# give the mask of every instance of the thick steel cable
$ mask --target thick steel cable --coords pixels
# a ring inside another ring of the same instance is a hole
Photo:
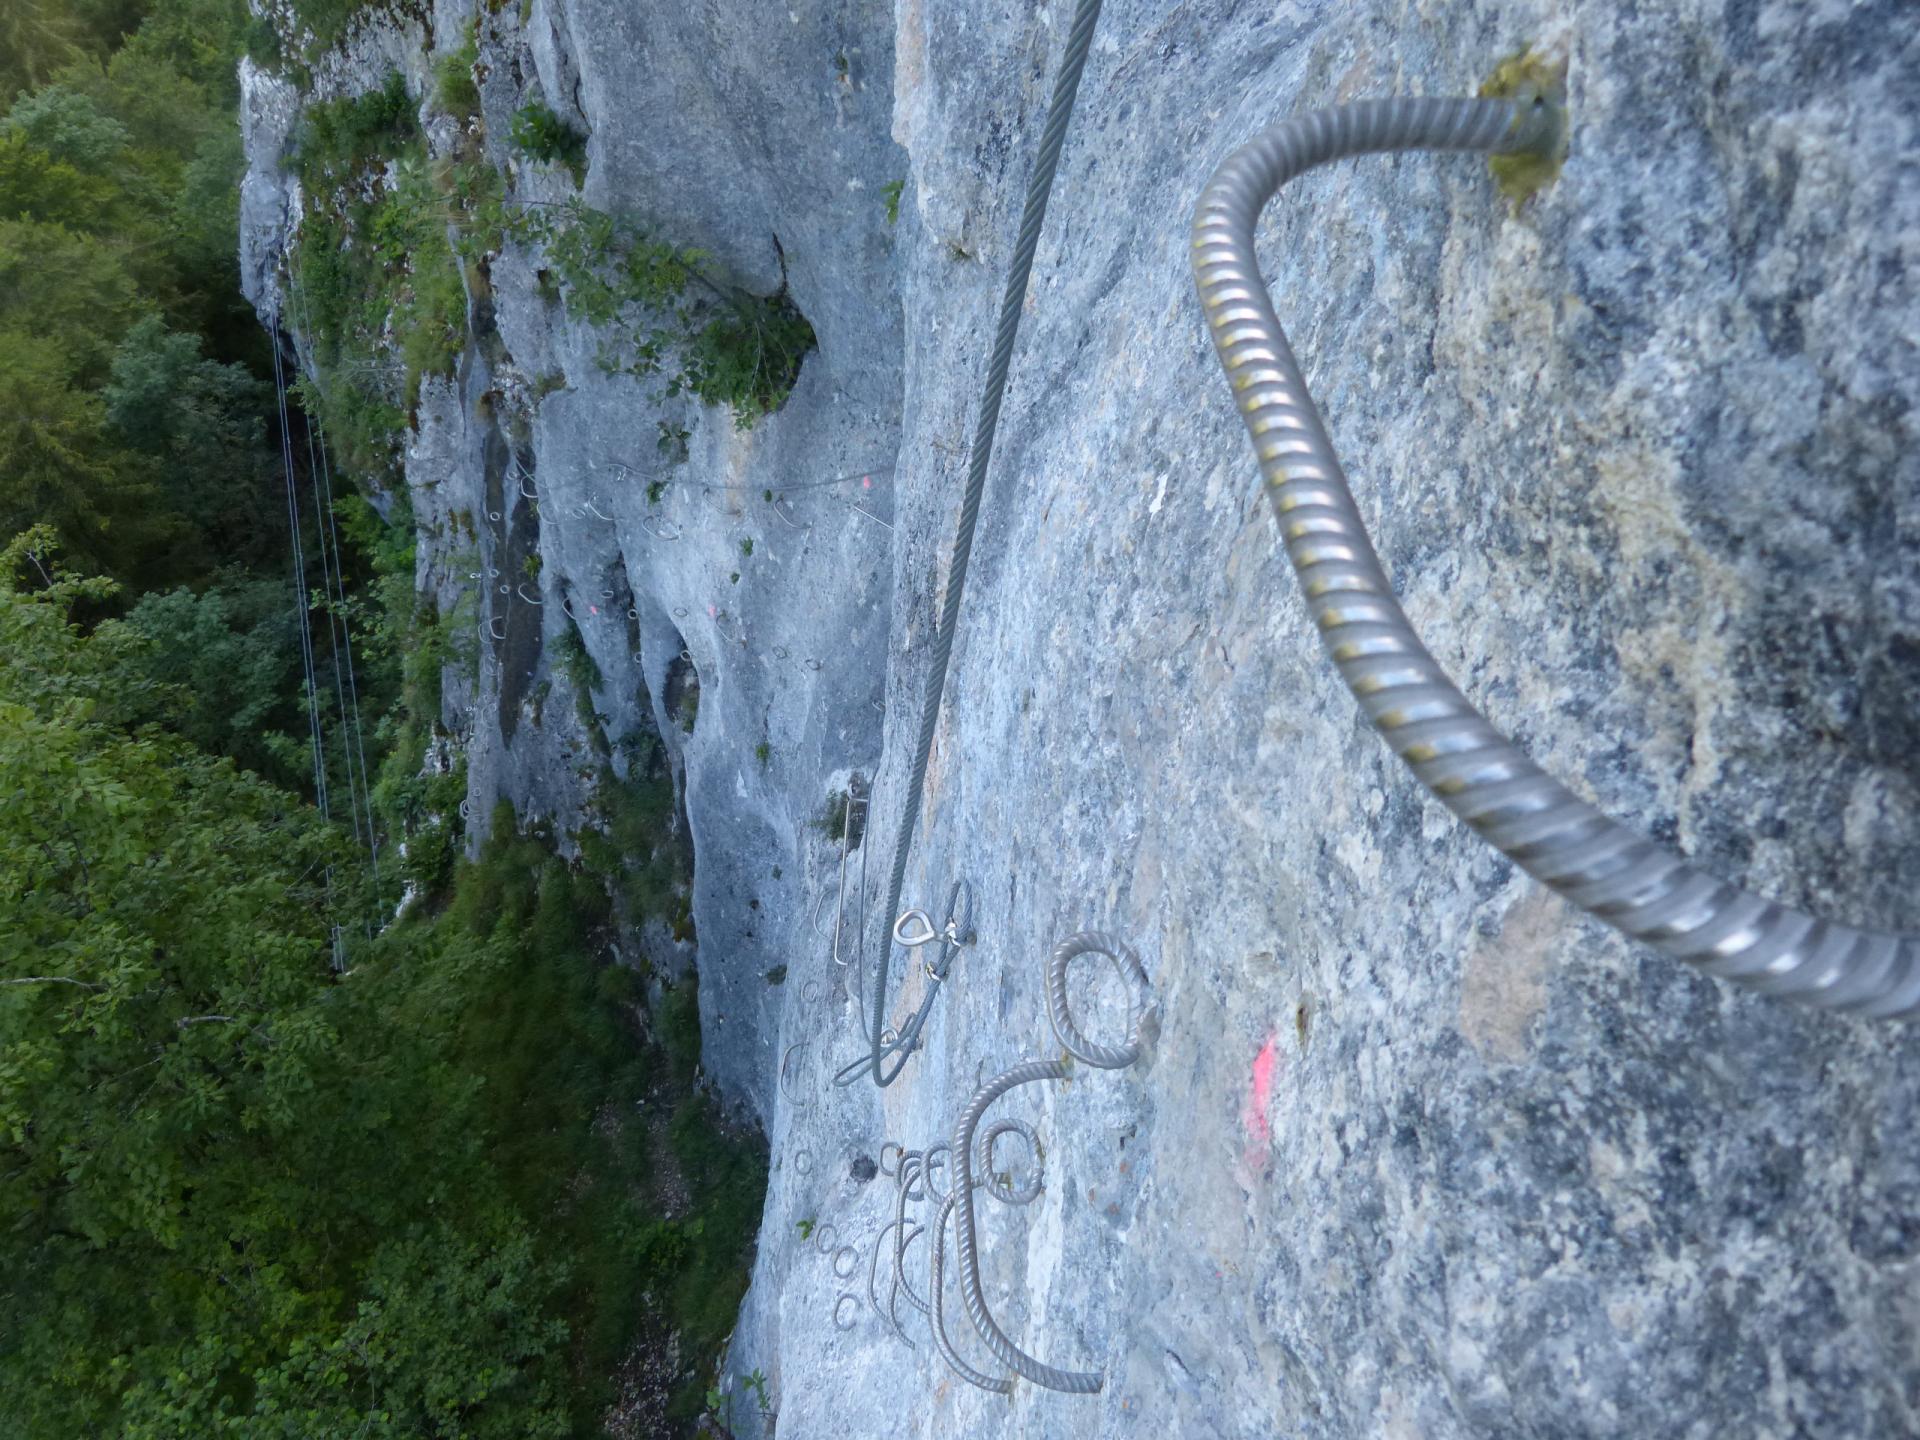
[[[1071,1072],[1064,1062],[1053,1060],[1035,1060],[1019,1063],[982,1085],[963,1112],[953,1138],[955,1240],[962,1297],[968,1314],[983,1343],[1003,1365],[1035,1383],[1067,1393],[1090,1394],[1099,1392],[1104,1380],[1099,1372],[1068,1371],[1046,1364],[1017,1346],[1001,1329],[987,1306],[981,1284],[972,1191],[975,1186],[975,1133],[985,1111],[1005,1092],[1025,1084],[1066,1078]]]
[[[1558,136],[1555,108],[1537,97],[1530,102],[1390,99],[1313,112],[1276,123],[1228,157],[1209,182],[1196,209],[1191,234],[1191,262],[1208,327],[1254,448],[1287,549],[1324,647],[1371,723],[1427,789],[1487,842],[1572,903],[1627,935],[1720,978],[1814,1006],[1886,1018],[1920,1008],[1920,936],[1871,931],[1808,916],[1719,880],[1602,813],[1547,775],[1473,707],[1421,643],[1390,588],[1337,456],[1269,298],[1257,261],[1254,228],[1261,210],[1283,183],[1316,165],[1362,153],[1411,149],[1505,153],[1544,149]]]
[[[1018,237],[1011,260],[981,404],[938,627],[934,638],[917,743],[900,824],[896,834],[884,923],[891,925],[898,914],[908,856],[919,817],[933,738],[938,721],[964,587],[1011,358],[1019,326],[1035,249],[1046,213],[1060,154],[1102,0],[1078,0],[1029,183]],[[891,1084],[912,1054],[911,1046],[902,1051],[890,1071],[880,1038],[885,1019],[891,944],[883,945],[875,971],[868,1071],[879,1088]]]
[[[1012,1393],[1011,1380],[986,1375],[975,1369],[958,1353],[946,1331],[944,1320],[944,1252],[947,1223],[956,1207],[955,1197],[948,1195],[932,1227],[930,1239],[930,1321],[938,1352],[957,1376],[980,1388],[1003,1395]]]
[[[1023,1137],[1036,1164],[1031,1186],[986,1186],[988,1193],[1011,1205],[1023,1205],[1040,1194],[1040,1146],[1031,1128],[1015,1120],[1000,1120],[989,1127],[975,1153],[976,1130],[986,1110],[1002,1095],[1019,1085],[1070,1076],[1067,1062],[1034,1060],[1018,1064],[981,1086],[966,1108],[952,1138],[951,1158],[956,1171],[951,1200],[957,1215],[955,1234],[962,1293],[966,1308],[985,1346],[1009,1368],[1042,1386],[1071,1393],[1096,1393],[1104,1380],[1098,1372],[1067,1371],[1045,1364],[1020,1349],[1001,1330],[987,1306],[981,1286],[972,1193],[977,1184],[975,1165],[990,1167],[993,1142],[1000,1134],[1015,1133]],[[1105,932],[1081,932],[1062,939],[1050,955],[1044,976],[1049,1018],[1059,1042],[1074,1058],[1098,1068],[1117,1069],[1132,1065],[1141,1054],[1143,1030],[1152,1011],[1147,997],[1148,979],[1136,953],[1123,941]],[[1087,1040],[1071,1014],[1065,977],[1072,960],[1089,953],[1111,957],[1132,982],[1126,1042],[1120,1046],[1106,1046]],[[932,1245],[940,1247],[941,1236],[937,1225]]]

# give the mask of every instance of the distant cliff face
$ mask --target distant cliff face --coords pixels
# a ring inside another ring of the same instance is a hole
[[[512,115],[536,99],[587,133],[585,201],[638,215],[756,294],[785,286],[819,340],[783,409],[753,426],[597,364],[605,337],[558,307],[538,250],[494,254],[459,375],[424,387],[406,457],[427,589],[476,595],[483,664],[447,687],[481,817],[499,795],[568,829],[591,820],[596,755],[561,652],[577,630],[615,767],[645,733],[664,744],[697,853],[693,899],[708,1073],[770,1128],[776,1174],[733,1367],[767,1374],[785,1434],[1320,1435],[1895,1435],[1920,1430],[1913,1267],[1920,1250],[1920,1069],[1903,1030],[1816,1017],[1724,989],[1577,919],[1428,802],[1357,716],[1308,627],[1191,292],[1186,221],[1212,165],[1265,122],[1297,108],[1390,93],[1465,93],[1522,44],[1565,53],[1574,134],[1559,182],[1515,214],[1475,161],[1412,156],[1345,165],[1291,187],[1262,226],[1267,273],[1399,591],[1434,652],[1502,728],[1603,806],[1769,894],[1890,929],[1919,926],[1920,284],[1920,37],[1901,4],[1234,5],[1113,0],[1102,19],[1030,291],[907,896],[929,906],[962,874],[977,888],[980,943],[959,962],[920,1054],[890,1092],[826,1084],[859,1047],[849,974],[828,955],[840,852],[821,821],[849,775],[876,776],[872,880],[884,876],[993,313],[1070,7],[785,4],[682,7],[538,0],[479,25],[483,145],[522,200],[564,200],[572,179],[511,149]],[[1003,1101],[1045,1139],[1047,1191],[1031,1209],[986,1215],[987,1278],[1003,1323],[1045,1359],[1106,1369],[1100,1398],[989,1397],[949,1378],[919,1328],[909,1351],[795,1224],[830,1221],[864,1268],[893,1197],[857,1160],[945,1137],[980,1077],[1051,1051],[1038,966],[1055,938],[1086,926],[1127,934],[1153,975],[1163,1027],[1148,1063]],[[278,164],[295,96],[249,71],[245,274],[268,310],[292,190]],[[420,96],[467,17],[449,0],[426,21],[372,24],[315,71],[322,94],[369,89],[397,64]]]

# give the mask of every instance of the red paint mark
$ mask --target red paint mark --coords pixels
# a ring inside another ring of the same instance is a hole
[[[709,614],[710,618],[717,618],[716,606],[709,604]]]
[[[1251,1071],[1251,1086],[1243,1113],[1243,1123],[1250,1138],[1258,1145],[1266,1145],[1270,1140],[1270,1126],[1265,1114],[1271,1097],[1278,1052],[1277,1034],[1270,1034],[1265,1043],[1254,1059]]]
[[[589,608],[591,614],[597,616],[599,612],[597,606],[590,605]]]
[[[862,477],[863,488],[869,490],[872,488],[871,477],[863,475]]]

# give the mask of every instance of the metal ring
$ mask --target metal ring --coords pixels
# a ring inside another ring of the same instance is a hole
[[[685,605],[674,607],[672,613],[675,618],[683,619],[688,618],[690,611]]]
[[[526,588],[524,582],[516,582],[515,593],[522,602],[533,605],[543,605],[545,600],[535,597],[529,597],[525,592]]]
[[[822,991],[821,982],[817,979],[809,979],[804,984],[801,991],[803,1003],[811,1004],[818,1000]]]
[[[823,669],[822,662],[815,658],[809,657],[802,662],[805,668],[811,671],[817,672]]]
[[[782,1096],[797,1108],[804,1108],[810,1103],[804,1094],[795,1094],[788,1084],[792,1069],[791,1061],[796,1052],[804,1051],[807,1042],[803,1040],[789,1045],[783,1056],[777,1080]]]
[[[794,1170],[797,1176],[805,1177],[811,1173],[813,1166],[813,1158],[809,1150],[802,1148],[795,1152],[792,1158]]]
[[[487,516],[490,522],[500,522],[502,519],[502,512],[498,511],[488,511]]]
[[[825,1222],[816,1226],[813,1233],[813,1242],[817,1251],[824,1255],[828,1255],[837,1248],[838,1236],[837,1228],[830,1222]]]
[[[489,635],[496,641],[504,643],[507,637],[504,631],[504,621],[498,616],[488,618]],[[494,626],[501,626],[499,630],[495,630]]]
[[[1126,942],[1103,932],[1080,932],[1062,940],[1052,953],[1045,974],[1046,1004],[1052,1028],[1062,1048],[1077,1059],[1099,1068],[1116,1069],[1131,1065],[1139,1058],[1142,1026],[1150,1010],[1150,983],[1136,953]],[[1130,984],[1128,1036],[1122,1046],[1107,1046],[1087,1040],[1076,1025],[1068,1005],[1067,972],[1072,959],[1091,953],[1111,958]]]
[[[850,1293],[842,1293],[836,1301],[834,1312],[834,1323],[837,1329],[843,1332],[850,1332],[856,1328],[860,1303],[858,1297]],[[850,1304],[853,1308],[848,1319],[842,1320],[843,1310]]]
[[[880,1174],[888,1178],[897,1178],[900,1159],[905,1149],[896,1141],[887,1141],[882,1144],[877,1164]],[[890,1148],[894,1153],[894,1168],[890,1170],[887,1166],[887,1156]]]
[[[831,1262],[833,1273],[837,1279],[850,1279],[857,1270],[857,1251],[852,1245],[841,1245],[833,1254]],[[845,1269],[841,1268],[843,1257],[846,1262]]]
[[[999,1119],[985,1131],[977,1145],[978,1161],[986,1176],[982,1186],[991,1197],[1011,1206],[1022,1206],[1032,1203],[1044,1189],[1039,1141],[1030,1127],[1017,1119]],[[1011,1173],[994,1169],[993,1154],[995,1143],[1008,1134],[1025,1141],[1033,1174],[1029,1184],[1016,1187],[1012,1182]]]
[[[940,932],[934,929],[930,916],[923,910],[915,908],[905,911],[893,925],[893,937],[896,942],[908,948],[917,948],[927,944],[940,937]],[[903,933],[903,928],[911,921],[917,920],[925,933],[911,935]]]

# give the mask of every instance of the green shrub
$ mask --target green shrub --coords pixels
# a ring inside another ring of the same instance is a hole
[[[480,113],[480,98],[475,76],[478,54],[477,25],[470,20],[465,28],[463,42],[458,48],[448,52],[434,63],[436,102],[443,111],[458,118],[470,119]]]
[[[728,405],[742,430],[781,407],[796,381],[805,355],[816,345],[813,329],[784,290],[762,298],[729,289],[707,275],[705,252],[674,246],[635,224],[575,200],[558,207],[492,207],[487,216],[497,221],[498,237],[541,248],[571,316],[616,332],[603,354],[603,367],[643,378],[664,377],[667,398],[688,391],[707,403]],[[687,432],[662,424],[659,448],[673,459],[683,458]]]
[[[291,0],[292,10],[297,23],[310,34],[313,42],[307,49],[307,58],[312,59],[342,38],[356,15],[371,6],[373,0]]]
[[[382,156],[391,156],[419,137],[417,114],[400,72],[391,72],[381,89],[358,96],[311,105],[305,112],[296,139],[297,167],[308,191],[318,189],[330,174],[343,176]]]
[[[574,172],[576,183],[584,178],[586,163],[586,136],[568,124],[551,107],[536,101],[525,105],[513,115],[510,130],[511,141],[518,150],[536,160],[563,163]]]

